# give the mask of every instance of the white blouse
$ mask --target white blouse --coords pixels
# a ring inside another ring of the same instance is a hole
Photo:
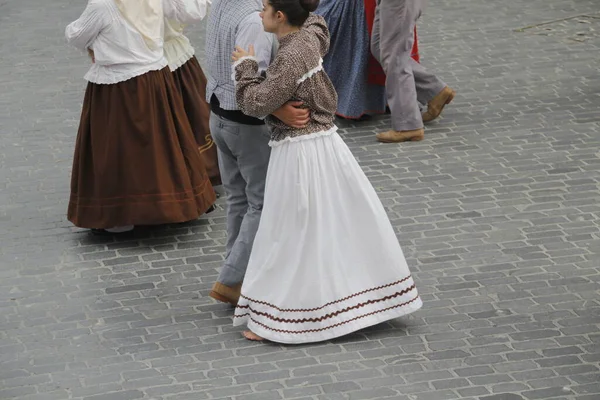
[[[164,41],[164,53],[171,71],[175,71],[182,66],[194,56],[195,51],[187,37],[183,33],[181,26],[168,20],[165,20]]]
[[[65,34],[68,42],[82,51],[94,50],[95,61],[85,76],[86,80],[98,84],[115,84],[152,71],[162,69],[168,65],[162,45],[153,50],[148,47],[141,34],[123,18],[113,0],[89,0],[86,8],[80,18],[67,26]],[[163,7],[164,17],[183,23],[190,23],[200,21],[206,16],[209,0],[163,0]]]

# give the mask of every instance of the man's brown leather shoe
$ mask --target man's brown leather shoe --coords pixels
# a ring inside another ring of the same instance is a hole
[[[396,131],[392,130],[380,133],[376,135],[377,139],[381,142],[388,143],[395,143],[407,141],[418,141],[423,140],[424,136],[424,128],[414,130],[406,131]]]
[[[422,118],[424,123],[430,122],[434,120],[439,117],[442,112],[445,105],[450,104],[454,98],[456,94],[454,90],[447,86],[428,103],[428,108],[426,112],[422,113]]]
[[[231,304],[236,306],[240,297],[242,284],[241,283],[232,287],[216,282],[213,287],[209,295],[209,296],[218,301]]]

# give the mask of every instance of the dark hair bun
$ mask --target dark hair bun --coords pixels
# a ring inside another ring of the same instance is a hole
[[[318,8],[320,1],[321,0],[299,0],[301,7],[305,10],[309,12],[313,12],[314,11]]]

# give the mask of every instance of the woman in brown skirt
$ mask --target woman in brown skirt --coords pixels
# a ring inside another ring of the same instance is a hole
[[[210,111],[210,106],[205,98],[207,79],[195,55],[195,51],[189,40],[183,33],[183,25],[177,21],[166,19],[165,24],[165,36],[164,51],[175,81],[183,100],[184,107],[190,123],[202,158],[205,163],[209,177],[213,186],[221,185],[221,181],[217,156],[217,148],[211,137],[209,125]]]
[[[199,154],[183,104],[163,53],[163,39],[164,19],[169,18],[185,23],[201,20],[206,14],[206,0],[90,0],[81,17],[66,28],[66,37],[69,43],[82,50],[87,50],[92,57],[92,66],[84,78],[89,81],[85,96],[74,156],[68,217],[76,226],[115,233],[131,230],[136,225],[151,225],[182,222],[196,219],[214,205],[215,197],[204,164]]]

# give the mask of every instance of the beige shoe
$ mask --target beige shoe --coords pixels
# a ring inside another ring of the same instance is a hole
[[[454,90],[447,86],[428,103],[428,108],[426,112],[422,113],[422,118],[424,123],[430,122],[434,120],[439,117],[442,112],[445,105],[450,104],[454,98],[456,94]]]
[[[218,282],[216,282],[213,287],[209,295],[209,296],[218,301],[231,304],[236,306],[239,300],[241,294],[241,290],[242,284],[238,284],[232,287],[227,286]]]
[[[424,139],[424,128],[414,130],[406,131],[396,131],[392,130],[377,134],[376,136],[379,141],[386,143],[395,143],[407,141],[419,141]]]

